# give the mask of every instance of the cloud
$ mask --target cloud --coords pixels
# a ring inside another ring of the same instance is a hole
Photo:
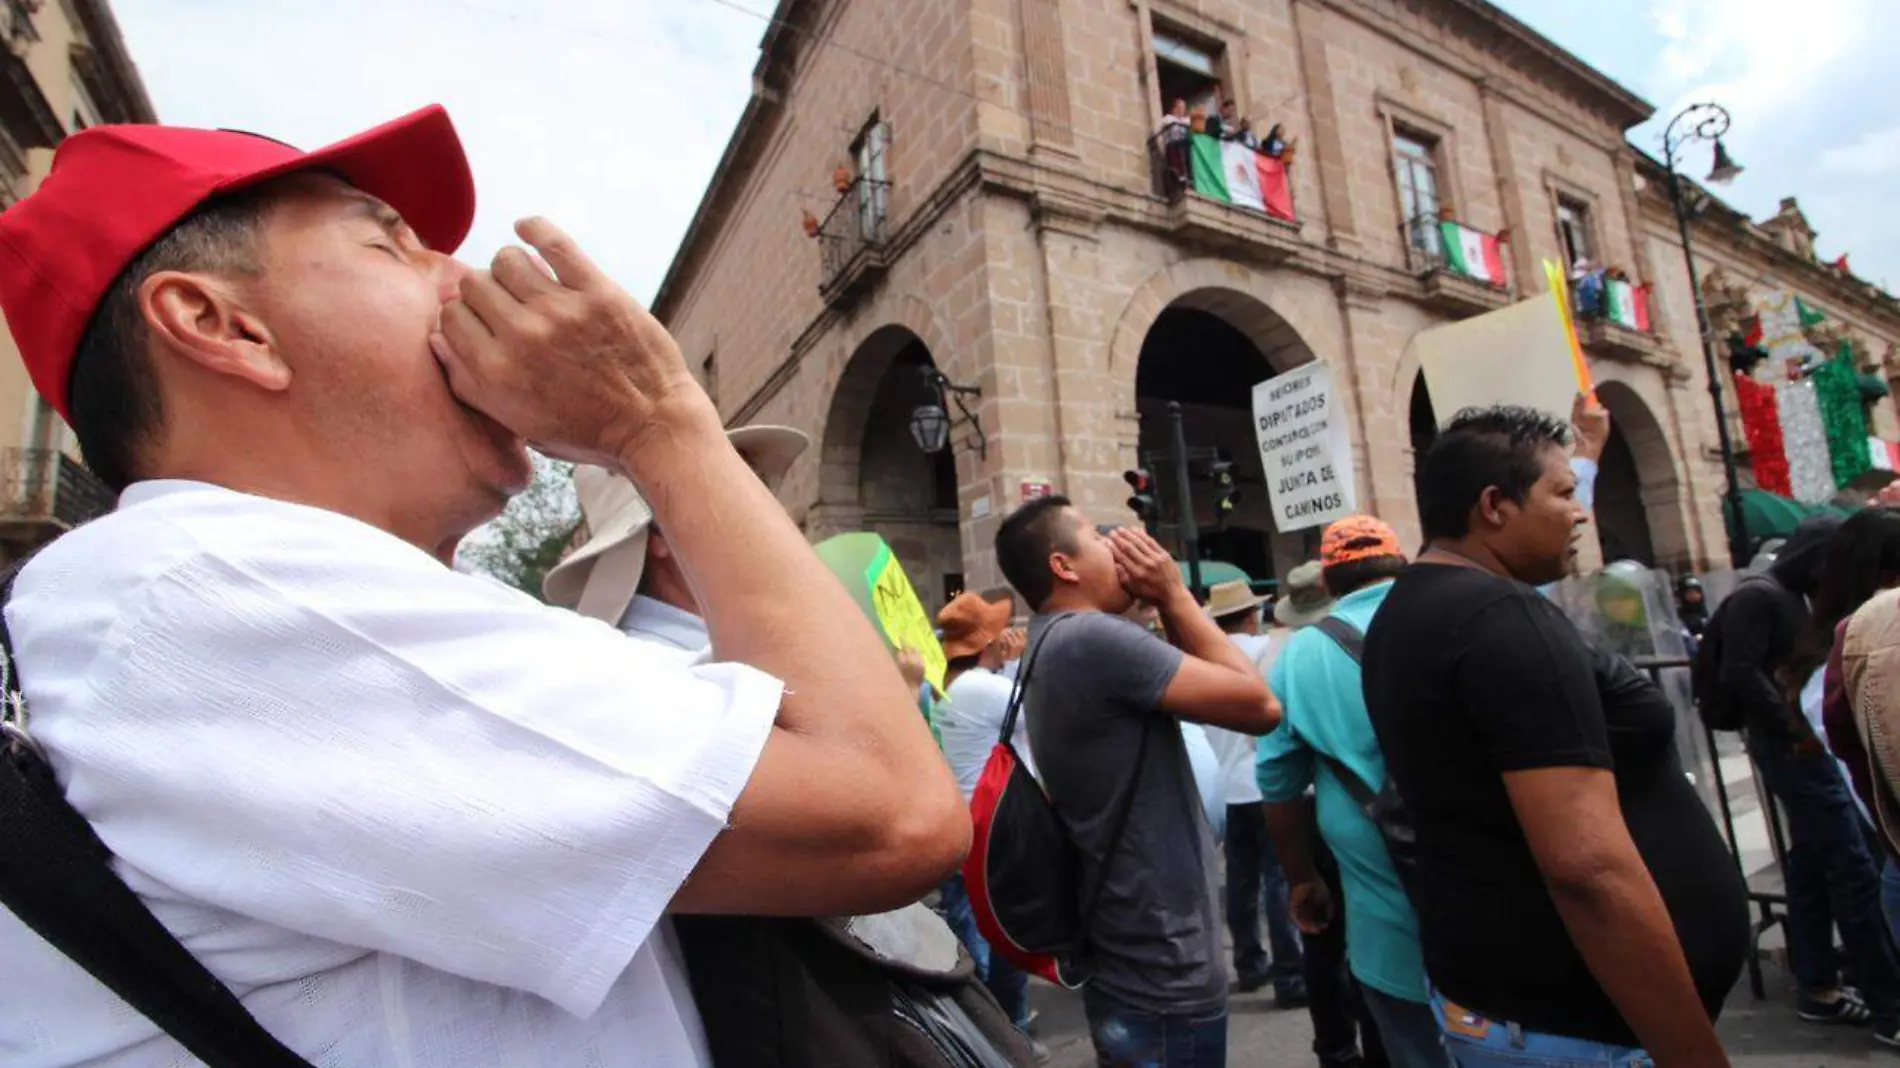
[[[323,4],[263,3],[252,0],[116,0],[115,9],[163,122],[249,129],[312,149],[431,101],[445,103],[459,128],[476,176],[479,215],[463,256],[481,262],[512,237],[512,222],[523,214],[544,214],[569,229],[589,252],[635,294],[647,299],[657,288],[750,91],[749,75],[765,23],[723,7],[652,0],[576,0],[558,4],[508,4],[501,0],[332,0]]]
[[[1829,149],[1822,153],[1819,160],[1820,166],[1826,171],[1869,177],[1884,176],[1890,178],[1900,169],[1900,127],[1892,127],[1864,134],[1851,144]]]

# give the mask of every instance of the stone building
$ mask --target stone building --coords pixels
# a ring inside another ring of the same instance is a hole
[[[1702,566],[1724,555],[1714,431],[1683,262],[1656,170],[1624,137],[1652,107],[1483,0],[782,0],[763,42],[751,99],[654,304],[730,422],[798,425],[822,443],[793,470],[783,494],[811,537],[872,528],[888,538],[927,602],[1000,581],[989,546],[998,520],[1029,495],[1066,491],[1100,521],[1126,521],[1124,472],[1167,444],[1166,402],[1183,403],[1190,445],[1237,461],[1240,507],[1203,548],[1259,577],[1275,576],[1312,552],[1318,531],[1274,531],[1248,413],[1253,384],[1312,360],[1326,360],[1347,403],[1359,500],[1411,538],[1417,533],[1412,454],[1436,424],[1408,342],[1423,328],[1500,307],[1541,288],[1543,259],[1617,264],[1657,290],[1649,330],[1587,324],[1582,337],[1619,430],[1600,494],[1623,539],[1659,566]],[[1277,123],[1291,141],[1292,222],[1180,188],[1154,138],[1175,98],[1214,112],[1225,97],[1263,133]],[[1746,277],[1786,273],[1872,339],[1900,337],[1893,302],[1805,260],[1775,237],[1787,227],[1724,216],[1719,204],[1697,217],[1709,263],[1748,264]],[[1450,269],[1436,219],[1507,237],[1504,278],[1494,285]],[[953,427],[951,448],[928,455],[912,440],[913,409],[938,399],[933,372],[976,416]],[[1201,520],[1212,521],[1210,494],[1199,488]]]
[[[0,81],[0,209],[31,193],[49,172],[55,147],[67,134],[101,123],[155,122],[153,109],[106,0],[0,0],[0,62],[6,74]],[[0,334],[0,476],[0,562],[7,561],[113,506],[112,494],[79,464],[69,429],[32,387],[9,334]]]

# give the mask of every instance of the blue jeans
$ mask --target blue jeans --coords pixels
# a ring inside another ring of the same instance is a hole
[[[1302,975],[1302,941],[1290,913],[1288,884],[1269,836],[1261,803],[1228,805],[1223,847],[1226,865],[1226,910],[1237,976],[1243,985],[1263,980],[1283,984]],[[1271,964],[1260,940],[1260,905],[1264,901]]]
[[[1900,864],[1889,856],[1883,865],[1881,891],[1883,912],[1891,935],[1900,946]]]
[[[1654,1062],[1644,1050],[1563,1036],[1527,1031],[1513,1023],[1491,1020],[1446,1002],[1435,990],[1432,995],[1432,1010],[1443,1032],[1446,1049],[1458,1068],[1654,1068]]]
[[[1225,1007],[1200,1015],[1158,1014],[1128,1007],[1085,986],[1083,1000],[1099,1068],[1225,1068],[1228,1021]]]
[[[940,887],[939,912],[973,957],[979,978],[1018,1029],[1027,1031],[1029,1021],[1028,976],[1001,954],[994,954],[978,929],[965,885],[960,873],[949,877]]]
[[[1451,1068],[1453,1063],[1447,1050],[1438,1018],[1430,1004],[1412,1001],[1392,996],[1361,982],[1359,991],[1366,1008],[1380,1034],[1387,1061],[1394,1068]]]
[[[1790,969],[1803,992],[1823,992],[1841,983],[1834,957],[1834,928],[1849,953],[1857,987],[1883,1031],[1900,1023],[1900,970],[1881,903],[1881,874],[1867,847],[1861,815],[1835,762],[1828,754],[1796,754],[1788,744],[1751,729],[1747,745],[1764,781],[1786,812],[1790,832],[1786,868],[1788,911],[1786,923]]]

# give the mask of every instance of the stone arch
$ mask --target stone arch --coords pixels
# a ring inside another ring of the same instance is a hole
[[[818,438],[822,444],[817,499],[819,506],[845,504],[855,497],[864,428],[880,382],[899,353],[912,341],[920,342],[934,362],[941,362],[949,350],[948,335],[927,301],[906,293],[889,302],[888,314],[866,318],[842,333],[840,344],[832,350],[825,375],[826,389]]]
[[[1610,413],[1613,431],[1602,460],[1596,487],[1596,521],[1606,563],[1622,555],[1650,565],[1678,569],[1689,567],[1694,554],[1675,449],[1655,412],[1634,383],[1611,379],[1597,383],[1597,399]]]
[[[1249,338],[1279,372],[1312,358],[1312,350],[1305,340],[1325,335],[1319,323],[1304,321],[1302,309],[1291,302],[1275,302],[1273,281],[1255,269],[1227,260],[1201,258],[1182,261],[1151,274],[1132,294],[1116,324],[1110,347],[1110,373],[1118,391],[1118,407],[1126,411],[1134,408],[1136,374],[1142,346],[1159,316],[1170,307],[1187,307],[1217,315]],[[1302,349],[1305,353],[1290,363],[1277,354],[1290,354]]]
[[[927,606],[935,608],[947,583],[959,585],[962,569],[957,520],[955,458],[950,448],[930,456],[919,451],[908,430],[909,411],[924,398],[924,369],[937,367],[935,354],[920,333],[901,323],[885,323],[862,335],[844,361],[824,410],[817,502],[810,512],[805,531],[816,541],[844,532],[867,530],[883,535]]]
[[[1162,457],[1173,455],[1173,431],[1168,410],[1170,401],[1181,404],[1184,434],[1191,458],[1205,462],[1217,454],[1233,463],[1239,494],[1236,508],[1224,514],[1216,511],[1218,495],[1205,475],[1189,480],[1204,558],[1236,565],[1257,580],[1280,576],[1316,551],[1317,530],[1281,531],[1274,518],[1251,417],[1253,385],[1319,358],[1296,326],[1255,293],[1219,285],[1189,285],[1151,316],[1143,310],[1122,323],[1147,322],[1133,359],[1116,368],[1116,388],[1126,390],[1129,410],[1135,415],[1126,444],[1134,461],[1156,472],[1165,518],[1161,538],[1179,555],[1186,549],[1175,534],[1180,490],[1178,470]]]

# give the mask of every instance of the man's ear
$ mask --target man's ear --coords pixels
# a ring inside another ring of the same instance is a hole
[[[1487,486],[1481,493],[1474,510],[1476,518],[1488,529],[1499,529],[1505,524],[1507,517],[1504,509],[1517,507],[1498,486]]]
[[[1049,565],[1052,572],[1059,581],[1074,584],[1081,580],[1068,554],[1056,552],[1049,556]]]
[[[266,324],[243,304],[231,283],[205,274],[182,271],[158,271],[147,278],[139,287],[137,304],[148,328],[169,349],[206,371],[234,377],[272,392],[286,390],[292,377],[288,364],[284,361]]]

